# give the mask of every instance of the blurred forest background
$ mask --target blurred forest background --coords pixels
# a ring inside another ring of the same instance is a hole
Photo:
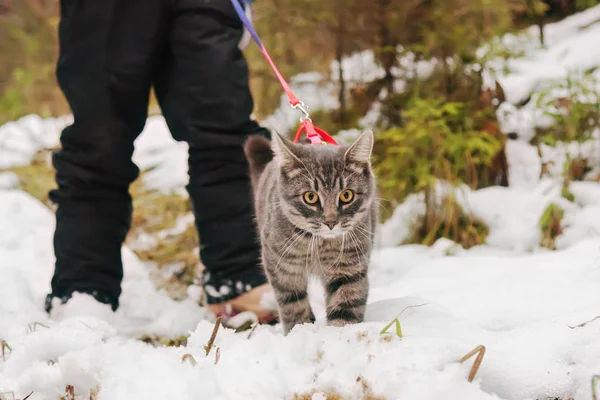
[[[372,49],[385,74],[372,82],[363,82],[351,91],[346,90],[348,82],[339,82],[340,109],[328,116],[328,122],[334,129],[350,127],[362,116],[385,87],[386,91],[382,122],[388,127],[401,126],[408,101],[416,95],[439,98],[445,101],[471,102],[477,99],[482,83],[469,67],[475,62],[485,62],[476,55],[476,50],[492,37],[537,23],[543,33],[543,25],[597,4],[597,0],[321,0],[259,0],[254,3],[255,26],[285,76],[311,71],[328,72],[332,62],[362,50]],[[46,117],[69,113],[68,108],[56,84],[54,73],[58,48],[57,35],[59,0],[0,0],[0,124],[33,113]],[[258,118],[269,115],[279,103],[281,89],[262,57],[253,43],[246,52],[250,65]],[[399,65],[400,56],[409,52],[416,55],[416,61],[437,59],[442,61],[436,74],[397,93],[394,86],[394,71],[412,67]]]
[[[415,228],[410,242],[432,244],[438,237],[448,237],[467,247],[484,243],[487,228],[463,213],[455,202],[433,200],[435,182],[441,179],[454,184],[465,184],[474,189],[508,184],[507,167],[504,145],[508,132],[499,132],[495,107],[505,99],[502,87],[484,88],[480,65],[493,58],[515,56],[509,49],[494,45],[493,37],[534,25],[539,28],[539,46],[544,47],[544,25],[596,5],[596,0],[258,0],[254,4],[254,19],[257,30],[284,75],[290,77],[303,72],[319,72],[336,87],[339,108],[328,111],[316,111],[313,116],[320,126],[331,132],[358,127],[358,122],[377,101],[380,105],[376,132],[375,165],[380,184],[383,218],[389,217],[395,206],[412,193],[424,193],[427,210],[425,218]],[[57,53],[58,0],[0,0],[0,124],[33,113],[46,117],[67,114],[69,110],[57,86],[54,72]],[[257,117],[261,119],[271,114],[280,104],[281,88],[255,45],[251,43],[246,53],[249,61]],[[532,143],[571,139],[590,131],[589,120],[598,121],[598,104],[569,104],[570,113],[549,130],[537,133]],[[345,82],[342,59],[363,50],[371,50],[382,73],[374,74],[371,81]],[[541,223],[545,246],[552,248],[552,240],[560,231],[560,212],[551,208]],[[585,168],[574,160],[565,177],[565,182],[579,178]],[[433,72],[424,77],[412,70],[419,61],[431,62]],[[166,202],[166,213],[189,212],[189,207],[178,201],[175,205]],[[332,62],[337,60],[338,72],[331,74]],[[401,62],[407,54],[414,58],[409,64]],[[147,220],[138,213],[138,226]],[[175,248],[165,252],[172,259]],[[192,266],[196,259],[181,261]],[[158,210],[157,215],[165,217],[165,210]],[[487,44],[488,52],[477,51]],[[402,85],[396,84],[401,75]]]

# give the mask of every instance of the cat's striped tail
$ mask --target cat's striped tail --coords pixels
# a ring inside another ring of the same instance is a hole
[[[250,176],[253,190],[256,190],[260,177],[266,166],[273,158],[270,140],[261,135],[253,135],[248,138],[244,146],[244,151],[250,167]]]

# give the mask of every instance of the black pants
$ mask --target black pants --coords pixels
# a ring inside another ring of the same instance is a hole
[[[266,281],[259,264],[259,249],[253,224],[248,169],[242,146],[248,135],[269,133],[249,118],[254,104],[249,90],[247,64],[237,46],[242,34],[242,26],[229,0],[61,0],[60,51],[56,76],[74,114],[74,124],[63,131],[61,138],[62,148],[54,154],[53,162],[57,172],[58,189],[50,193],[57,206],[57,224],[54,240],[56,263],[51,296],[68,298],[73,291],[99,294],[116,308],[121,290],[122,271],[121,248],[130,227],[132,204],[128,189],[140,172],[131,160],[134,141],[145,125],[150,88],[154,87],[170,131],[176,140],[188,142],[190,147],[188,192],[192,201],[201,243],[201,258],[207,270],[204,279],[208,302],[217,303],[230,299]]]

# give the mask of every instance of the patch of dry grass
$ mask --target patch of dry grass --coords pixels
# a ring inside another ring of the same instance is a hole
[[[138,340],[156,347],[162,346],[163,347],[174,347],[187,346],[187,341],[190,336],[181,336],[172,338],[161,336],[151,336],[145,335],[138,338]]]
[[[459,244],[466,249],[479,245],[484,244],[489,232],[489,228],[484,223],[465,211],[452,196],[448,196],[443,199],[438,207],[431,207],[426,215],[419,221],[413,227],[411,236],[406,240],[404,244],[416,243],[428,245],[433,245],[439,238],[447,238]]]
[[[359,399],[366,400],[386,400],[386,397],[380,396],[373,393],[370,387],[369,383],[360,376],[357,376],[356,382],[360,384],[361,390],[362,392],[360,397],[352,396],[344,396],[337,391],[333,389],[322,391],[313,390],[305,393],[293,394],[292,400],[312,400],[315,393],[320,393],[324,394],[326,400],[355,400]]]
[[[28,193],[45,204],[50,208],[54,207],[48,196],[49,191],[56,188],[55,175],[55,171],[51,164],[50,160],[51,150],[45,150],[37,153],[30,165],[14,167],[6,170],[15,173],[19,179],[19,188]]]

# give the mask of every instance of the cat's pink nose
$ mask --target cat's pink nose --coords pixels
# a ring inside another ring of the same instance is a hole
[[[333,220],[331,221],[325,221],[324,224],[328,226],[331,229],[329,230],[333,230],[333,229],[337,223],[337,221]]]

